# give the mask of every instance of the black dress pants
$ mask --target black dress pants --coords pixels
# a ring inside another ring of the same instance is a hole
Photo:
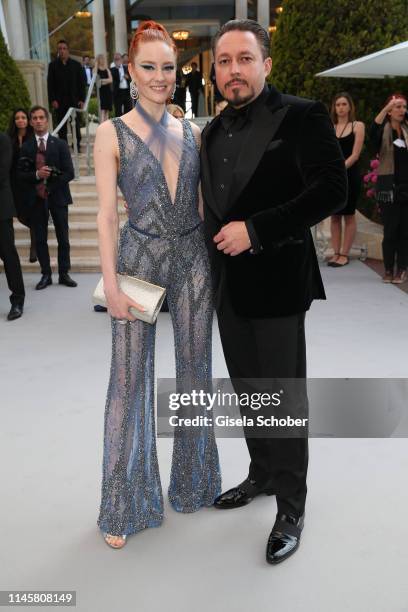
[[[218,324],[226,363],[236,393],[242,392],[236,379],[303,379],[301,386],[305,409],[307,413],[306,377],[305,312],[287,317],[265,318],[249,318],[238,316],[233,310],[226,293],[222,292],[217,307]],[[278,513],[290,513],[300,516],[304,511],[307,490],[306,481],[308,462],[308,437],[281,437],[249,438],[244,428],[250,459],[249,476],[263,486],[268,486],[276,492]]]
[[[114,108],[116,117],[120,117],[124,114],[128,112],[132,109],[132,98],[131,100],[129,89],[119,89],[117,93],[114,98]]]
[[[384,266],[386,270],[393,271],[396,260],[398,270],[406,270],[408,266],[408,196],[405,198],[397,195],[394,201],[383,205],[381,209],[384,228],[384,234],[382,243]]]
[[[13,223],[13,219],[0,220],[0,257],[3,262],[8,286],[11,293],[10,298],[11,305],[24,305],[25,291],[19,256],[15,246],[15,241]]]
[[[199,94],[200,90],[190,90],[191,104],[193,116],[197,118],[198,114]]]
[[[35,235],[37,254],[41,269],[42,275],[52,275],[48,245],[48,221],[50,212],[54,224],[56,236],[58,244],[58,268],[59,274],[67,273],[70,268],[70,250],[69,237],[68,214],[68,205],[58,206],[51,204],[49,205],[47,200],[37,197],[33,213],[33,224]]]

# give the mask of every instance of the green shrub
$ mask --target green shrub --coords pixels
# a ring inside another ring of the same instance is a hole
[[[24,78],[19,69],[14,59],[10,56],[1,31],[0,32],[0,127],[0,131],[5,131],[9,124],[10,119],[16,107],[22,107],[28,110],[31,104],[28,90]]]

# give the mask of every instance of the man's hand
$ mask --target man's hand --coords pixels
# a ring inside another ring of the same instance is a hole
[[[44,166],[37,170],[37,174],[40,179],[48,179],[51,173],[51,169],[47,166]]]
[[[235,221],[227,224],[215,235],[213,239],[216,244],[218,250],[222,250],[224,254],[233,256],[238,255],[244,251],[251,248],[251,244],[245,222],[241,221]]]
[[[51,105],[53,109],[57,109],[59,108],[59,104],[58,101],[54,100],[55,101],[52,101]]]

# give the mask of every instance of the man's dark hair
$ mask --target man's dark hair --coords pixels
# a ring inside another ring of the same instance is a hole
[[[57,47],[60,44],[64,44],[69,48],[68,42],[64,39],[60,39],[57,43]]]
[[[35,112],[42,110],[44,113],[47,119],[49,118],[49,114],[48,110],[44,107],[40,105],[35,105],[30,109],[29,114],[30,119]]]
[[[198,67],[198,66],[197,62],[193,62],[192,61],[191,66],[195,66]]]
[[[263,58],[264,59],[270,56],[270,40],[268,32],[256,21],[248,19],[235,19],[227,22],[222,26],[214,36],[211,45],[213,54],[215,58],[215,52],[216,46],[220,38],[227,32],[234,31],[252,32],[255,36],[260,46]]]
[[[86,58],[90,59],[90,56],[88,55],[84,55],[82,59],[85,60]]]

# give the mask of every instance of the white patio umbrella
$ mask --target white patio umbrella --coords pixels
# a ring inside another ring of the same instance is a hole
[[[345,63],[328,70],[319,73],[315,76],[324,77],[363,78],[380,78],[400,76],[408,76],[408,41],[407,41],[382,50]]]

